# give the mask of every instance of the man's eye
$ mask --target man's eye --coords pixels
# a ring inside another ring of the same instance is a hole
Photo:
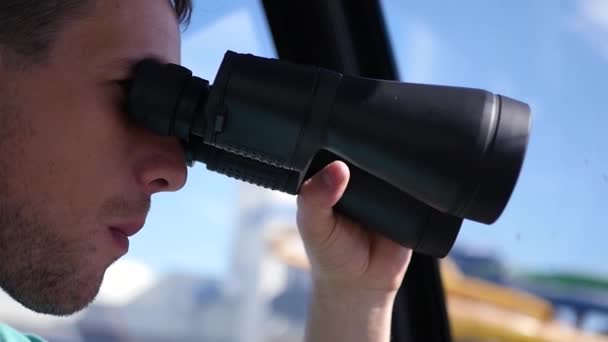
[[[128,91],[129,87],[130,87],[131,81],[130,79],[126,79],[124,80],[120,80],[116,82],[125,92]]]
[[[127,79],[123,80],[119,80],[115,81],[115,85],[118,85],[119,90],[118,91],[114,90],[113,91],[115,98],[115,100],[117,104],[123,112],[127,110],[127,101],[129,88],[131,84],[131,80]]]

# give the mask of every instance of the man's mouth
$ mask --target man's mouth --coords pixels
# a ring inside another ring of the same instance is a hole
[[[109,229],[113,239],[123,253],[127,253],[129,246],[129,237],[135,235],[144,225],[145,221],[145,217],[142,217],[129,220],[125,220],[119,223],[111,225]]]
[[[123,234],[127,237],[133,236],[143,227],[145,222],[145,218],[138,218],[127,221],[124,221],[120,223],[110,225],[110,229],[117,231]]]

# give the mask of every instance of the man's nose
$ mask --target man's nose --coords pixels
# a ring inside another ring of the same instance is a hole
[[[137,167],[137,180],[143,192],[149,195],[160,192],[167,192],[176,191],[180,189],[185,185],[187,177],[187,167],[184,153],[178,139],[173,137],[162,137],[156,136],[153,138],[154,143],[147,146],[147,155],[140,161]]]

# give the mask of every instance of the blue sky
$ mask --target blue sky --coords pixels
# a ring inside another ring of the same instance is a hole
[[[477,87],[506,95],[529,103],[533,111],[533,128],[527,156],[518,184],[507,209],[496,224],[488,226],[465,221],[457,243],[493,251],[518,268],[582,270],[608,276],[607,220],[608,188],[608,147],[605,131],[608,127],[606,112],[608,85],[608,4],[605,0],[538,1],[467,1],[449,2],[436,0],[416,1],[382,0],[401,76],[403,81]],[[219,174],[208,172],[203,165],[199,164],[189,170],[189,184],[180,192],[155,196],[145,230],[133,238],[128,259],[141,261],[159,273],[183,270],[222,277],[228,271],[236,229],[238,182]],[[274,50],[259,4],[252,0],[231,0],[215,4],[198,1],[191,27],[184,33],[182,63],[200,76],[212,81],[226,49],[274,58]]]
[[[388,6],[390,31],[403,79],[407,81],[468,86],[486,89],[529,102],[533,111],[533,128],[528,152],[518,185],[506,211],[496,224],[488,226],[466,222],[457,242],[496,251],[508,261],[521,267],[548,269],[573,269],[608,275],[606,264],[608,253],[604,247],[608,232],[605,228],[608,181],[608,156],[604,130],[607,126],[604,102],[606,98],[608,67],[608,1],[590,1],[533,1],[487,2],[483,7],[476,1],[441,2],[437,1],[411,2],[383,1]]]

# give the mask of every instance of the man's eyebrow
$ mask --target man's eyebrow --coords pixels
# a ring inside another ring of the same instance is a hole
[[[111,59],[107,62],[100,65],[101,71],[105,73],[110,72],[119,74],[127,77],[134,67],[138,63],[144,59],[153,59],[162,63],[167,63],[166,59],[157,55],[152,54],[140,55],[138,56],[125,56],[115,57]]]

